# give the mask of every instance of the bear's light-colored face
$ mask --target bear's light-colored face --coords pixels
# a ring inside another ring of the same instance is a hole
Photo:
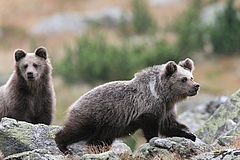
[[[30,81],[34,81],[39,79],[44,72],[44,70],[46,66],[46,60],[47,58],[46,49],[42,47],[40,48],[39,48],[33,53],[26,53],[25,51],[21,50],[16,50],[15,53],[16,66],[19,69],[22,76],[25,80]]]
[[[179,62],[178,66],[175,62],[170,62],[166,64],[166,68],[165,74],[167,75],[168,79],[166,82],[168,84],[170,92],[173,96],[178,97],[181,99],[185,98],[189,96],[193,96],[197,94],[200,88],[200,85],[194,81],[194,79],[192,73],[194,69],[194,64],[192,60],[188,58],[186,60]]]
[[[189,96],[193,96],[197,94],[199,90],[199,84],[195,82],[193,77],[192,72],[181,67],[182,66],[177,66],[177,72],[175,72],[169,80],[172,85],[171,84],[171,89],[180,94],[178,95]]]

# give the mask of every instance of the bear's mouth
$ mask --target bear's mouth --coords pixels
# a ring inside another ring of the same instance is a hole
[[[189,91],[189,96],[194,96],[198,94],[199,89],[194,89],[196,90]]]
[[[194,96],[198,94],[198,91],[190,91],[189,94],[189,96]]]
[[[33,77],[28,77],[27,79],[30,81],[34,81],[36,79]]]
[[[30,81],[34,81],[35,79],[35,77],[33,73],[32,72],[28,72],[27,75],[27,79]]]
[[[193,89],[190,91],[189,92],[189,96],[195,96],[197,93],[198,95],[198,91],[200,90],[200,85],[199,84],[195,84]]]

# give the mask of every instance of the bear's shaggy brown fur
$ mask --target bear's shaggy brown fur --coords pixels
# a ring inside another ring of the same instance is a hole
[[[85,94],[79,99],[69,108],[65,125],[55,136],[55,140],[58,147],[63,153],[68,154],[72,153],[67,148],[68,145],[80,141],[84,141],[89,145],[97,145],[106,144],[111,145],[114,139],[119,137],[123,137],[133,133],[138,129],[142,129],[145,137],[148,142],[151,138],[156,137],[160,134],[169,137],[176,136],[188,138],[195,141],[196,137],[189,130],[187,126],[178,122],[176,112],[174,107],[176,103],[185,99],[189,96],[193,96],[197,94],[199,89],[199,84],[193,81],[192,71],[194,70],[194,65],[192,60],[187,58],[183,61],[179,62],[179,65],[172,61],[165,64],[151,67],[148,68],[136,73],[133,79],[129,81],[117,81],[104,84],[97,87]]]
[[[38,47],[34,53],[27,53],[23,50],[19,49],[14,52],[15,62],[15,70],[9,79],[6,84],[0,87],[0,118],[4,117],[15,118],[13,119],[29,122],[34,124],[39,123],[43,123],[48,125],[51,123],[56,104],[55,93],[53,88],[52,77],[52,67],[50,62],[47,56],[47,50],[43,47]]]

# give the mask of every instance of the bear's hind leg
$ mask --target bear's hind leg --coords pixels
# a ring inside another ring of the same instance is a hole
[[[81,141],[85,141],[89,139],[93,134],[94,132],[93,128],[85,127],[87,126],[83,127],[77,129],[75,125],[75,129],[71,128],[71,126],[65,126],[63,129],[58,132],[55,136],[55,141],[57,145],[57,146],[61,152],[62,152],[66,155],[68,154],[72,154],[70,150],[68,149],[67,148],[68,145]]]
[[[57,134],[56,132],[55,139],[55,141],[57,145],[57,146],[62,153],[64,153],[64,155],[71,154],[73,153],[68,149],[67,148],[68,145],[72,143],[70,142],[74,143],[73,139],[75,138],[72,136],[70,136],[66,133],[64,133],[64,130],[60,130]],[[76,138],[78,137],[75,137],[76,142],[77,141]]]

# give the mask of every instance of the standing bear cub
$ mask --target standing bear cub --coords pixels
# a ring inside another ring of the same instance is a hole
[[[19,49],[14,52],[15,62],[15,70],[9,79],[6,84],[0,87],[0,118],[4,117],[15,118],[13,119],[29,122],[34,124],[39,123],[43,123],[49,125],[52,120],[52,116],[55,109],[56,102],[54,88],[53,90],[52,75],[52,67],[50,62],[47,56],[47,50],[43,47],[38,47],[34,53],[27,53],[23,50]]]
[[[135,74],[134,78],[129,81],[117,81],[104,84],[97,87],[85,94],[79,99],[68,109],[67,118],[65,125],[55,136],[55,141],[59,149],[66,154],[71,154],[71,151],[67,149],[67,146],[78,141],[84,141],[88,145],[99,145],[103,144],[111,145],[115,138],[123,137],[133,133],[138,129],[142,129],[145,137],[148,141],[152,138],[161,135],[169,137],[175,136],[188,138],[194,141],[196,140],[196,136],[190,132],[188,127],[178,122],[175,110],[175,104],[185,99],[189,96],[197,95],[200,85],[194,81],[192,73],[194,69],[194,64],[192,60],[188,58],[178,64],[170,60],[168,63],[147,68]]]

